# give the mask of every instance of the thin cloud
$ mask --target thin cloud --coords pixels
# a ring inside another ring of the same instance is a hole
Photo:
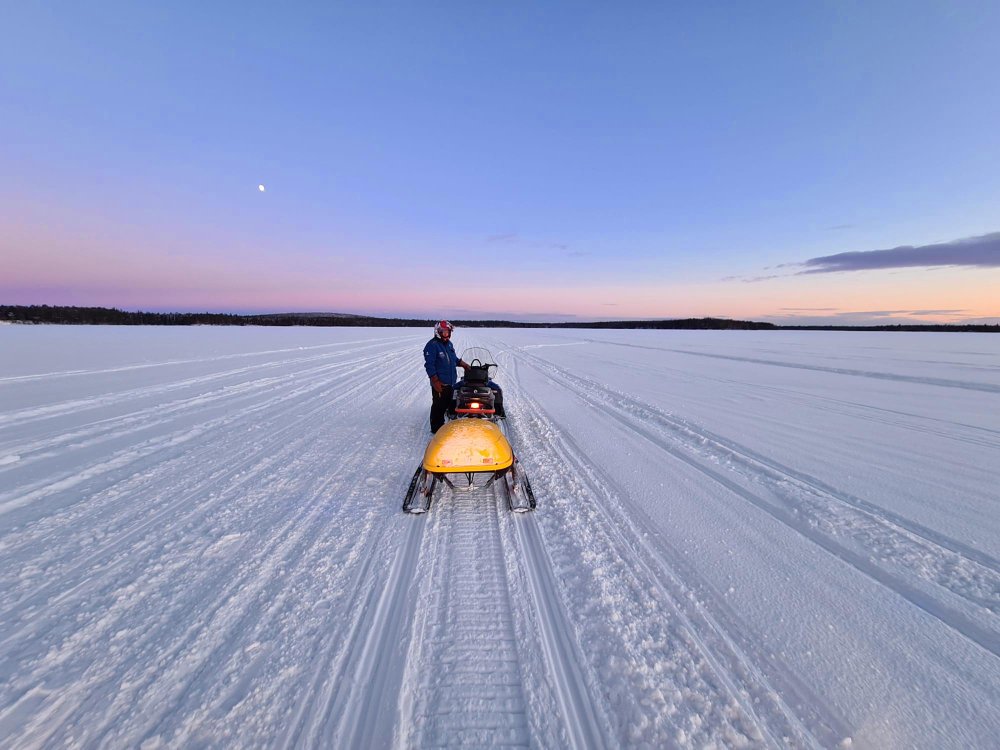
[[[974,318],[968,317],[966,310],[857,310],[833,312],[818,310],[812,313],[805,309],[799,312],[782,308],[781,314],[761,316],[762,320],[782,325],[855,326],[900,325],[924,325],[936,323],[962,324],[979,323],[990,319]]]
[[[488,236],[485,240],[489,243],[508,242],[516,240],[518,237],[517,233],[503,233],[505,234],[500,234]]]
[[[838,310],[838,308],[827,307],[817,308],[789,308],[780,308],[780,310],[790,312],[832,312]]]
[[[911,314],[911,310],[863,310],[861,311],[846,311],[835,313],[839,316],[847,316],[864,315],[878,317],[887,317],[904,314]]]
[[[850,229],[855,227],[857,225],[850,223],[845,223],[827,227],[827,231],[836,231]]]
[[[447,319],[472,320],[497,320],[521,322],[565,322],[590,319],[589,317],[567,312],[536,313],[508,310],[488,310],[468,308],[450,308],[445,311]],[[415,314],[410,317],[425,318],[427,314]]]
[[[922,246],[902,246],[891,249],[842,253],[810,259],[800,265],[807,267],[797,275],[914,267],[978,267],[987,268],[1000,267],[1000,231],[989,234]]]
[[[786,275],[776,274],[774,275],[769,275],[753,277],[727,277],[727,280],[739,280],[745,283],[753,283],[780,278],[786,278]]]
[[[834,313],[838,316],[853,316],[862,315],[876,317],[892,317],[900,315],[915,316],[952,316],[961,315],[969,311],[962,309],[922,310],[902,309],[900,310],[880,310],[850,311]]]

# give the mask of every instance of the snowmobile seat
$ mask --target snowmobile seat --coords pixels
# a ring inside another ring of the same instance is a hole
[[[465,382],[470,385],[485,385],[489,380],[489,366],[477,365],[470,366],[464,377]]]

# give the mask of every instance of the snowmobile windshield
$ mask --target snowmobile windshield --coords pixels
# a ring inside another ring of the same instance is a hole
[[[488,378],[493,378],[498,367],[495,362],[491,354],[487,349],[479,347],[471,347],[464,350],[461,355],[461,360],[467,364],[474,368],[486,368]]]

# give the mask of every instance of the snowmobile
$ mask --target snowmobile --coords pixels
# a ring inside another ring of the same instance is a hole
[[[511,446],[506,418],[497,413],[496,395],[491,378],[497,367],[487,349],[473,348],[463,352],[461,359],[470,366],[465,375],[454,389],[453,401],[447,413],[445,424],[434,434],[426,448],[422,462],[414,474],[403,502],[403,511],[416,514],[427,512],[438,486],[443,484],[452,490],[482,488],[497,486],[511,511],[520,513],[535,510],[536,502],[530,483]]]

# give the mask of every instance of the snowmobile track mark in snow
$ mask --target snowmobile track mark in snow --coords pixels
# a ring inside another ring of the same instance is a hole
[[[177,419],[189,421],[187,425],[168,433],[118,450],[97,464],[88,465],[85,470],[20,486],[14,491],[0,494],[0,515],[19,511],[37,513],[42,509],[41,501],[50,502],[50,498],[97,477],[113,476],[114,472],[177,446],[195,442],[223,427],[231,429],[236,424],[250,421],[251,416],[260,412],[269,413],[280,402],[295,403],[298,399],[314,397],[317,391],[330,391],[330,385],[325,381],[310,380],[277,396],[271,394],[280,378],[266,378],[263,386],[257,380],[234,389],[222,388],[208,400],[217,403],[221,416],[206,419],[206,399],[204,395],[181,399],[168,409]],[[78,430],[71,437],[76,441],[89,430],[104,429],[105,433],[92,440],[94,444],[122,438],[130,434],[134,429],[114,429],[117,425],[129,423],[145,414],[160,413],[156,405],[132,413],[99,421],[83,430]],[[359,368],[351,368],[346,374],[354,384],[350,389],[335,392],[322,409],[372,384]],[[59,454],[51,449],[60,446],[67,437],[61,431],[54,434],[41,460]],[[30,456],[10,466],[13,471],[23,471],[34,461]],[[345,363],[315,367],[311,374],[341,369]],[[261,400],[242,407],[234,413],[234,404],[251,398]],[[31,452],[22,448],[17,453],[24,455]],[[140,423],[141,429],[148,429],[149,425]]]
[[[500,520],[506,518],[498,491],[480,489],[462,498],[462,502],[443,503],[422,524],[426,524],[418,600],[425,606],[415,617],[408,658],[401,718],[405,730],[399,741],[402,746],[428,747],[445,745],[490,746],[528,746],[531,742],[519,645],[524,636],[516,632]]]
[[[952,606],[942,599],[932,596],[897,573],[846,546],[840,541],[797,517],[796,511],[802,511],[801,507],[778,506],[688,454],[691,446],[677,446],[657,434],[646,425],[641,424],[629,413],[604,400],[598,400],[581,389],[577,393],[594,408],[608,415],[628,429],[641,436],[657,447],[711,479],[843,561],[937,619],[994,656],[1000,656],[1000,630],[982,625],[980,621]],[[561,370],[561,377],[571,377],[580,382],[582,380]],[[586,384],[592,390],[611,391]],[[949,593],[964,596],[947,588]],[[554,366],[547,365],[550,369],[562,370]],[[982,602],[974,601],[977,606],[983,606]]]
[[[349,389],[343,389],[304,416],[296,418],[280,428],[268,434],[265,448],[248,453],[245,446],[240,447],[238,456],[231,461],[220,462],[228,479],[212,478],[226,487],[213,501],[196,506],[193,512],[189,512],[185,520],[190,523],[202,518],[238,493],[239,489],[257,480],[273,466],[277,466],[300,450],[296,442],[285,439],[301,432],[303,426],[318,413],[361,387],[360,383]],[[128,526],[127,530],[96,549],[87,549],[85,557],[74,556],[71,568],[77,576],[90,569],[100,568],[103,579],[112,570],[124,564],[125,560],[113,568],[109,568],[111,558],[128,545],[140,539],[152,530],[160,528],[164,521],[177,521],[175,507],[187,507],[191,501],[205,493],[202,483],[195,482],[192,487],[176,497],[169,505],[152,512],[135,510],[136,521]],[[17,602],[16,608],[41,605],[57,586],[65,584],[65,580],[58,581],[53,579],[32,591],[30,597]],[[97,580],[81,581],[85,588],[75,593],[79,596],[96,585]],[[271,410],[286,401],[285,397],[266,402],[265,406]],[[251,412],[241,412],[235,419],[248,421]],[[155,478],[148,481],[144,480],[135,490],[141,492],[146,485],[155,482]],[[10,615],[4,611],[0,616],[0,622]],[[12,634],[4,640],[5,644],[18,634]],[[30,625],[38,626],[36,620]]]
[[[600,705],[592,699],[580,666],[584,661],[579,652],[579,644],[570,636],[574,631],[560,607],[560,596],[534,516],[514,518],[517,537],[525,562],[524,570],[529,583],[541,630],[540,634],[548,668],[554,682],[562,713],[563,723],[573,748],[603,748],[611,745],[602,728],[602,724],[606,725]]]
[[[126,535],[108,534],[110,541],[95,552],[71,580],[62,575],[40,594],[54,647],[69,664],[79,662],[69,645],[83,657],[117,628],[124,618],[161,600],[175,612],[162,609],[143,632],[115,645],[111,652],[81,664],[75,695],[83,700],[60,700],[60,721],[47,729],[55,737],[71,735],[82,742],[134,744],[126,739],[144,736],[140,718],[147,720],[146,726],[182,737],[195,727],[188,721],[181,728],[174,725],[177,714],[203,717],[202,733],[213,705],[205,702],[206,692],[223,684],[215,670],[242,653],[225,635],[269,628],[267,612],[285,593],[262,600],[259,594],[272,588],[282,566],[291,563],[294,573],[300,573],[298,561],[315,549],[324,532],[325,503],[338,481],[337,473],[311,471],[300,477],[292,468],[303,461],[325,466],[330,454],[314,447],[320,426],[329,427],[327,395],[310,390],[307,400],[291,414],[278,398],[270,400],[265,414],[281,414],[281,425],[249,453],[239,431],[232,455],[195,451],[184,456],[195,456],[190,493],[170,500],[172,509],[180,500],[182,515],[168,509],[160,513],[156,546],[175,539],[178,530],[194,527],[208,531],[239,521],[240,507],[275,523],[274,533],[217,558],[215,580],[179,583],[177,552],[186,560],[198,553],[197,535],[191,550],[174,546],[171,554],[135,571],[136,548],[148,548],[151,539],[139,540],[150,530],[149,513],[135,512],[139,527],[131,520],[121,526]],[[341,454],[343,471],[354,472],[372,458],[363,439]],[[283,485],[303,499],[274,514],[267,496]],[[163,638],[178,610],[178,602],[196,604],[181,619],[189,624],[170,638]],[[149,670],[147,660],[129,664],[121,654],[164,656],[163,670]],[[41,685],[53,667],[42,660],[34,672]],[[66,631],[66,610],[79,614],[75,628]],[[25,660],[29,652],[4,649],[5,657]],[[114,607],[94,610],[98,597],[109,598]],[[108,684],[118,685],[110,707],[106,706]],[[44,629],[46,623],[34,617],[24,628]],[[229,513],[226,502],[235,496],[242,502]],[[129,482],[127,498],[134,500],[138,491]],[[30,631],[23,629],[10,636],[17,639]],[[113,508],[121,493],[115,484]],[[266,601],[268,606],[254,606],[253,601]],[[31,645],[22,636],[20,645]]]
[[[611,536],[620,560],[653,580],[660,594],[656,599],[668,607],[666,617],[682,623],[681,638],[692,641],[732,700],[736,701],[773,745],[783,745],[792,737],[802,748],[831,746],[850,734],[850,728],[839,717],[818,708],[819,702],[808,687],[770,654],[754,648],[754,638],[744,638],[747,624],[730,611],[724,600],[711,601],[711,613],[699,584],[700,576],[682,555],[668,561],[650,540],[656,529],[639,506],[622,507],[615,497],[619,494],[616,483],[589,461],[570,435],[564,433],[545,443],[547,451],[553,453],[555,465],[563,468],[588,486],[595,493],[595,501],[585,506],[604,519],[595,526]],[[535,434],[545,435],[548,422],[541,407],[533,402],[529,411]]]
[[[857,537],[853,530],[858,520],[867,519],[859,528],[871,528],[878,533],[868,535],[870,539],[891,540],[891,552],[884,554],[874,547],[872,553],[897,565],[914,568],[918,576],[996,614],[1000,614],[1000,561],[976,548],[956,540],[892,511],[833,487],[803,472],[795,470],[746,447],[633,398],[578,377],[554,365],[546,363],[546,368],[557,372],[561,380],[577,382],[579,396],[596,408],[600,408],[625,426],[669,451],[662,439],[667,439],[698,455],[716,456],[721,463],[731,465],[736,472],[768,487],[779,501],[797,514],[804,513],[844,528],[844,535]],[[663,434],[662,438],[651,438],[643,432],[648,426]],[[932,548],[935,553],[929,561],[920,548]],[[969,581],[975,582],[977,591],[969,591]],[[789,494],[787,486],[796,490]]]
[[[424,531],[424,523],[407,524],[403,542],[391,566],[386,584],[374,607],[366,606],[361,616],[357,619],[342,657],[345,661],[331,679],[336,688],[328,705],[327,716],[337,719],[336,727],[324,728],[321,745],[329,747],[367,747],[387,745],[391,737],[383,733],[394,726],[397,700],[405,664],[406,646],[412,620],[412,572],[416,567]]]

